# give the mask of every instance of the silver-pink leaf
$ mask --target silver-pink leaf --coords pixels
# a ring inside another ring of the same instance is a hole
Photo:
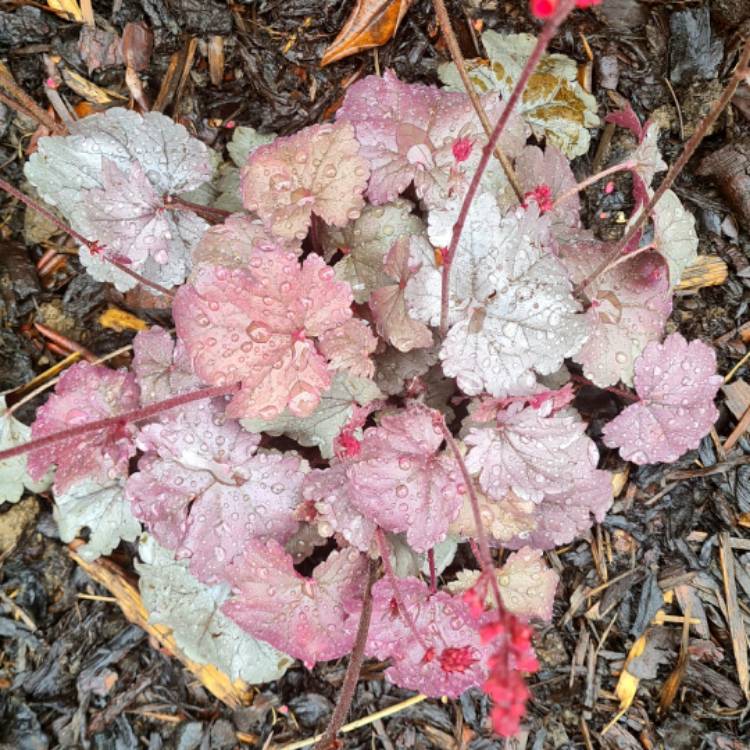
[[[699,340],[688,342],[678,333],[673,333],[661,343],[651,342],[635,364],[635,387],[640,400],[629,406],[603,428],[604,441],[609,447],[618,448],[623,458],[638,464],[675,461],[687,451],[696,448],[719,416],[713,400],[723,380],[716,372],[716,357],[713,349]]]

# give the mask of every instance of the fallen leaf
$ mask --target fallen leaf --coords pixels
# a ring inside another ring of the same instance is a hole
[[[394,36],[412,0],[358,0],[351,14],[333,42],[325,51],[320,64],[324,66],[362,51],[383,45]]]

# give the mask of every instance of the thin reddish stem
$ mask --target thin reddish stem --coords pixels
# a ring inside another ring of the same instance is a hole
[[[434,547],[428,551],[427,556],[429,569],[430,581],[430,587],[431,593],[437,593],[437,580]]]
[[[610,264],[622,254],[632,240],[644,227],[657,204],[674,183],[676,179],[683,170],[712,126],[730,103],[740,83],[749,73],[748,66],[750,62],[750,37],[745,43],[740,61],[734,71],[732,77],[717,102],[706,117],[701,121],[677,160],[672,166],[647,205],[642,211],[623,238],[612,251],[600,264],[575,290],[576,295],[584,292],[588,286],[609,268]]]
[[[377,573],[377,564],[375,560],[369,560],[369,572],[353,649],[349,661],[337,702],[327,727],[322,737],[315,746],[313,750],[325,750],[334,746],[335,738],[345,721],[353,700],[365,655],[365,651],[372,613],[372,589]]]
[[[461,472],[469,496],[476,529],[476,539],[478,543],[478,559],[483,573],[489,582],[498,611],[499,615],[503,614],[505,610],[499,588],[486,531],[481,516],[481,511],[473,480],[467,468],[460,450],[453,436],[444,421],[440,420],[440,427],[447,444],[453,454]]]
[[[37,438],[23,444],[4,450],[0,452],[0,462],[18,455],[92,432],[124,424],[138,422],[163,412],[195,401],[229,395],[238,391],[240,387],[239,382],[228,386],[219,386],[193,391],[151,404],[142,408],[111,417],[91,422]]]
[[[448,331],[450,272],[469,209],[477,192],[484,172],[492,154],[531,76],[537,67],[550,42],[574,6],[576,0],[562,0],[555,14],[543,27],[533,51],[526,63],[498,121],[485,147],[464,199],[457,219],[453,227],[451,241],[445,256],[443,268],[441,290],[440,333],[444,337]]]
[[[166,195],[163,200],[165,208],[175,210],[189,210],[205,218],[210,221],[222,221],[231,215],[231,212],[221,209],[191,202],[174,195]]]
[[[416,625],[401,596],[398,585],[398,579],[393,570],[390,559],[390,547],[383,531],[382,528],[378,528],[375,534],[378,547],[386,575],[389,579],[394,592],[394,597],[399,610],[399,615],[405,620],[415,639],[426,652],[429,648],[420,635],[416,627]]]
[[[555,199],[553,206],[553,210],[569,199],[602,179],[618,172],[632,170],[636,164],[630,161],[626,161],[617,164],[592,175],[569,189]]]
[[[101,255],[103,259],[140,283],[170,298],[174,297],[173,293],[161,285],[148,279],[125,265],[107,256],[105,252],[101,253],[102,247],[96,243],[86,238],[66,224],[53,213],[3,179],[0,179],[0,189],[7,193],[47,219],[63,232],[66,233],[81,244],[86,246],[90,251]]]

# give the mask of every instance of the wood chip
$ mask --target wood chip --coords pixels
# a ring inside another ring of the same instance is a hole
[[[720,560],[726,600],[727,616],[735,659],[739,684],[742,691],[746,698],[750,699],[750,673],[748,665],[748,649],[747,634],[739,607],[734,567],[735,563],[729,535],[723,531],[719,534],[720,548]]]
[[[702,288],[721,285],[727,280],[728,274],[727,264],[717,255],[701,255],[684,271],[677,287],[677,291],[696,291]]]

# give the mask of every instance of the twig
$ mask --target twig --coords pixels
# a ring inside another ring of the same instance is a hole
[[[222,221],[231,215],[231,212],[218,208],[199,204],[186,200],[175,195],[166,195],[163,200],[165,208],[176,210],[189,210],[199,215],[202,215],[209,220]]]
[[[444,0],[433,0],[433,5],[444,37],[449,50],[465,89],[485,131],[488,137],[492,136],[493,128],[485,111],[480,98],[476,92],[466,70],[465,61],[454,32]],[[523,192],[509,159],[504,153],[496,142],[494,152],[502,167],[519,201],[523,202]]]
[[[34,119],[53,133],[59,135],[65,135],[68,129],[59,124],[24,91],[15,81],[10,71],[4,63],[0,62],[0,86],[12,97],[9,105],[14,109]],[[13,100],[17,101],[17,106],[12,105]]]
[[[365,650],[372,613],[372,587],[377,574],[377,560],[370,560],[368,578],[363,599],[361,612],[354,644],[337,702],[329,723],[321,738],[316,745],[316,750],[324,750],[333,745],[336,736],[343,725],[352,703],[365,655]]]
[[[469,209],[477,192],[483,174],[495,147],[510,118],[514,108],[526,87],[528,81],[538,65],[550,42],[563,22],[574,6],[574,0],[562,0],[555,15],[545,24],[537,40],[535,47],[527,61],[499,119],[483,150],[482,155],[465,196],[457,219],[453,227],[451,241],[445,256],[443,268],[441,290],[440,332],[443,337],[447,334],[448,327],[450,272]]]
[[[748,73],[748,64],[750,64],[750,37],[745,44],[741,58],[730,80],[719,99],[709,113],[699,124],[695,132],[687,142],[680,156],[672,166],[647,205],[642,211],[623,238],[612,251],[600,264],[577,288],[574,293],[578,296],[582,292],[607,269],[610,264],[627,248],[634,237],[642,230],[660,199],[671,187],[691,158],[710,129],[731,101],[740,83]]]
[[[634,167],[634,163],[627,161],[612,166],[594,174],[573,186],[555,199],[553,210],[572,197],[604,178],[613,174],[623,171],[630,170]]]
[[[229,395],[239,391],[240,383],[235,383],[228,386],[216,386],[189,392],[161,401],[149,405],[143,408],[100,420],[93,421],[40,437],[19,445],[0,451],[0,461],[66,440],[71,439],[92,432],[124,424],[138,422],[167,410],[195,401]]]
[[[406,709],[427,699],[427,696],[423,694],[417,694],[401,702],[349,723],[343,726],[340,731],[342,733],[349,733],[374,722],[379,719],[385,718]],[[323,735],[319,734],[309,738],[281,746],[276,746],[270,750],[300,750],[313,744],[321,739]]]

